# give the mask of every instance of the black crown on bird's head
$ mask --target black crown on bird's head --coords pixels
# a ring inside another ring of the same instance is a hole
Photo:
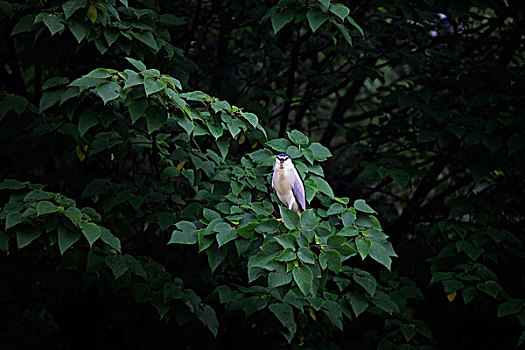
[[[290,158],[288,154],[284,153],[281,153],[277,155],[278,160],[281,162],[281,163]]]

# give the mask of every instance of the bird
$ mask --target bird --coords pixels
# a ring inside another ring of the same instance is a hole
[[[305,194],[304,186],[300,176],[293,163],[289,155],[284,153],[277,154],[272,180],[272,187],[280,201],[289,209],[301,214],[301,209],[306,211]]]

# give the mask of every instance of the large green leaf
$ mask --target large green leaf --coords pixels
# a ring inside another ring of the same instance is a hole
[[[307,13],[307,17],[309,25],[313,33],[314,32],[328,19],[328,15],[318,10],[312,9]]]
[[[168,244],[176,243],[181,244],[193,244],[197,243],[198,238],[198,234],[195,226],[193,223],[186,221],[182,221],[178,223],[177,222],[176,226],[178,230],[173,230],[170,240]]]
[[[284,26],[292,21],[294,17],[294,13],[288,10],[284,10],[275,14],[271,17],[272,26],[275,34],[281,30]]]
[[[95,243],[96,239],[97,241],[101,234],[100,228],[94,223],[85,221],[81,221],[80,226],[81,229],[83,234],[87,240],[91,247],[94,243]]]
[[[290,210],[287,208],[281,206],[279,207],[281,216],[283,220],[284,225],[289,229],[299,226],[299,215],[294,211]]]
[[[312,271],[308,266],[304,265],[300,265],[293,270],[293,277],[299,288],[304,295],[310,295],[310,290],[312,286],[313,280],[313,275]]]
[[[275,303],[277,304],[272,304],[268,307],[273,314],[277,317],[284,327],[291,329],[294,322],[294,314],[291,306],[287,304],[283,303]]]
[[[79,240],[81,236],[80,234],[81,233],[76,230],[70,230],[63,226],[59,226],[58,231],[58,244],[60,252],[63,255],[66,250]]]

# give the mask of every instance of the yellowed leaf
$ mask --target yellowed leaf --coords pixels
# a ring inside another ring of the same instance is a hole
[[[81,162],[85,160],[86,157],[79,145],[77,145],[75,149],[76,154],[79,159]]]
[[[314,309],[309,308],[308,311],[309,309],[309,313],[313,320],[316,321],[316,316],[313,310]]]
[[[91,200],[96,204],[98,202],[99,198],[98,194],[94,194],[96,195],[92,196]]]
[[[113,153],[111,153],[111,161],[114,161],[115,158]]]
[[[93,24],[96,21],[97,17],[97,9],[95,5],[91,5],[88,9],[87,13],[87,17],[92,21]]]
[[[180,161],[177,166],[176,169],[180,171],[183,167],[185,165],[185,161]]]
[[[451,303],[455,298],[457,293],[455,290],[454,292],[448,295],[447,294],[447,298]]]
[[[239,139],[239,143],[238,141],[239,145],[240,145],[244,143],[246,138],[245,137],[243,134]]]

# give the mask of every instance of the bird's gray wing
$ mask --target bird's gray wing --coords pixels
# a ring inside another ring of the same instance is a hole
[[[295,177],[292,189],[294,196],[296,200],[301,206],[304,212],[306,209],[305,196],[305,192],[303,183],[299,174],[295,168]]]
[[[276,178],[277,167],[274,167],[274,171],[272,177],[272,189],[276,197],[280,200],[277,194],[275,187],[274,182]]]

